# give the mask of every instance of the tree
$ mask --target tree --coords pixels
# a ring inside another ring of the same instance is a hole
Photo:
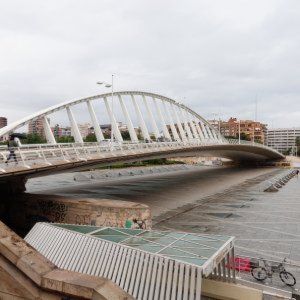
[[[251,140],[250,135],[245,133],[246,132],[242,132],[240,135],[241,140],[251,141],[249,140]]]
[[[27,134],[25,138],[23,139],[21,139],[21,143],[24,144],[42,144],[47,143],[46,139],[43,137],[37,134]]]
[[[292,148],[288,148],[288,149],[282,151],[282,154],[285,155],[290,155],[292,150]]]
[[[129,131],[122,131],[121,133],[123,140],[130,140],[131,139],[130,136]]]
[[[54,128],[54,138],[55,136],[56,142],[59,138],[59,124],[56,124]]]
[[[263,144],[263,142],[259,139],[255,139],[255,141],[254,139],[255,143]]]
[[[139,127],[136,131],[136,133],[138,140],[143,140],[144,139],[142,133],[141,129]]]
[[[70,143],[74,142],[74,137],[72,136],[61,136],[63,137],[59,137],[57,142],[60,143]]]
[[[110,139],[111,137],[110,133],[104,132],[103,135],[105,139]]]
[[[229,135],[225,137],[227,138],[225,139],[238,139],[238,134],[237,136],[233,136]]]
[[[87,135],[84,140],[84,142],[97,142],[97,140],[96,135],[91,133],[92,134]]]
[[[300,156],[300,137],[296,137],[295,142],[296,148],[297,146],[297,155]]]

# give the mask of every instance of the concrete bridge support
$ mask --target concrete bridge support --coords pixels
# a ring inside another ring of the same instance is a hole
[[[9,177],[4,179],[5,180],[0,180],[0,187],[1,199],[2,201],[2,195],[3,197],[6,195],[13,195],[22,193],[26,191],[26,186],[25,186],[27,181],[26,177],[18,176],[13,176]]]
[[[10,207],[14,200],[12,199],[18,195],[23,194],[26,189],[25,185],[27,180],[25,177],[19,176],[14,176],[7,178],[4,180],[0,181],[0,220],[4,221],[5,222],[9,222],[9,211]]]

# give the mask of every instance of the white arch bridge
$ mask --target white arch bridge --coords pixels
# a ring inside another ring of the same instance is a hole
[[[35,145],[23,145],[14,149],[18,162],[16,166],[12,160],[8,165],[4,163],[9,152],[6,147],[0,148],[0,183],[9,180],[21,179],[23,182],[27,178],[74,170],[80,170],[122,162],[128,162],[144,160],[155,158],[166,158],[184,156],[211,156],[222,157],[242,162],[252,162],[283,159],[285,157],[275,150],[260,144],[248,143],[238,144],[236,140],[230,142],[223,137],[200,115],[183,104],[167,97],[152,93],[136,91],[114,92],[114,103],[110,93],[65,102],[33,114],[9,125],[0,130],[0,139],[5,137],[35,120],[39,120],[42,124],[47,144]],[[48,119],[57,112],[66,113],[75,142],[67,144],[57,143]],[[97,142],[85,144],[73,110],[75,106],[80,106],[80,115],[83,115],[82,110],[86,107]],[[114,138],[114,142],[107,142],[99,124],[108,117]],[[116,122],[123,119],[130,137],[130,141],[123,141],[122,130]],[[97,115],[95,107],[100,104],[103,108]]]

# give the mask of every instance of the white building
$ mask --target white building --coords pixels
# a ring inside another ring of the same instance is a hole
[[[297,137],[300,137],[300,127],[296,127],[294,128],[280,128],[268,129],[267,136],[267,145],[280,152],[285,152],[289,150],[291,150],[291,154],[294,154],[296,150],[296,144],[295,142]]]
[[[82,137],[82,138],[86,138],[86,137],[89,133],[89,128],[92,126],[88,123],[84,123],[86,124],[78,124],[78,128]]]

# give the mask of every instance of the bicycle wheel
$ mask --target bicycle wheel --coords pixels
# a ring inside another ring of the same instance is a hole
[[[253,268],[251,271],[252,276],[256,279],[256,280],[261,281],[265,280],[267,277],[267,272],[265,268],[261,267],[255,267],[257,268]]]
[[[287,285],[290,286],[294,286],[296,284],[296,280],[295,278],[290,272],[282,271],[279,275],[281,280]]]

